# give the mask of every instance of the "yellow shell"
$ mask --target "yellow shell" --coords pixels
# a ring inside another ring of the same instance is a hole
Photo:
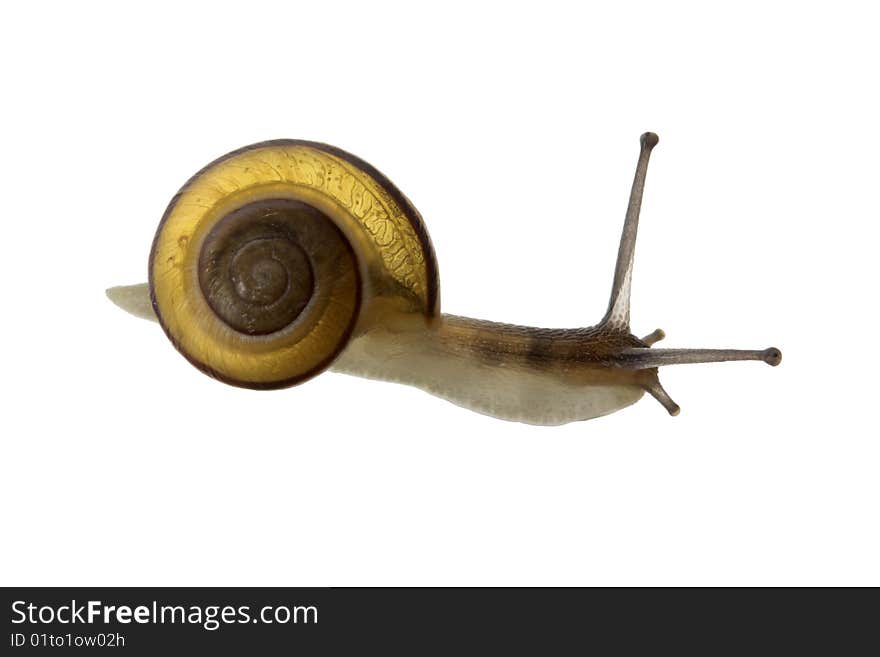
[[[282,140],[251,145],[219,158],[191,178],[170,202],[155,236],[149,262],[150,292],[154,309],[168,337],[191,362],[212,376],[242,387],[275,388],[297,384],[325,369],[346,345],[353,332],[362,332],[394,315],[432,319],[439,311],[437,264],[430,239],[418,212],[389,180],[369,164],[335,147],[306,141]]]

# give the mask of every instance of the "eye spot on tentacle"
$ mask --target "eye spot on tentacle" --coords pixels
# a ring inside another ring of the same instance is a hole
[[[782,357],[781,351],[774,347],[766,349],[763,353],[763,361],[772,366],[777,366],[781,363]]]

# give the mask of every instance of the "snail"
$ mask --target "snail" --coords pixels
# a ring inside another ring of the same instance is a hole
[[[634,248],[648,163],[658,135],[645,132],[640,139],[641,146],[619,248],[608,311],[593,327],[569,329],[531,328],[440,313],[438,264],[426,227],[414,206],[384,175],[364,161],[333,146],[308,141],[281,140],[259,143],[228,153],[196,173],[172,199],[159,224],[149,258],[149,283],[107,289],[108,298],[132,314],[158,321],[175,347],[196,367],[227,384],[256,389],[274,389],[296,385],[325,370],[411,385],[472,410],[502,419],[541,425],[556,425],[605,415],[636,403],[647,391],[675,416],[680,409],[659,383],[658,368],[666,365],[758,359],[775,367],[782,359],[777,348],[757,350],[652,348],[665,334],[659,329],[641,338],[630,333],[630,295]]]

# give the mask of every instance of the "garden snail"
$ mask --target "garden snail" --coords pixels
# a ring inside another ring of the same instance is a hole
[[[551,426],[604,415],[633,404],[647,391],[674,416],[680,410],[658,382],[658,366],[736,360],[761,360],[775,367],[782,360],[780,350],[655,349],[651,346],[665,336],[659,329],[640,339],[629,332],[629,307],[633,256],[648,160],[659,137],[649,132],[640,137],[641,148],[621,239],[609,307],[603,319],[594,327],[571,329],[530,328],[440,314],[438,268],[432,244],[419,213],[395,186],[371,165],[335,147],[306,141],[280,140],[252,145],[223,156],[194,175],[173,198],[159,225],[149,259],[149,284],[111,288],[106,292],[113,301],[133,314],[158,321],[176,348],[199,369],[229,384],[261,390],[297,385],[325,369],[415,386],[466,408],[504,419]]]

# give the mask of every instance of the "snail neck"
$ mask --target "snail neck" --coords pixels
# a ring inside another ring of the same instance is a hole
[[[332,371],[373,379],[411,385],[468,409],[504,419],[542,425],[555,425],[604,415],[634,403],[643,395],[647,381],[654,373],[608,367],[601,354],[603,342],[595,329],[539,329],[471,319],[452,315],[441,315],[427,325],[420,317],[417,321],[383,322],[353,338],[331,367]]]

